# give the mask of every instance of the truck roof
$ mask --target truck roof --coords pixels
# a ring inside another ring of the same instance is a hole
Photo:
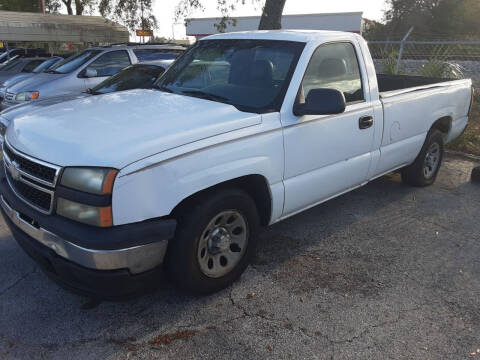
[[[329,40],[337,38],[354,38],[360,35],[358,35],[353,33],[337,31],[315,30],[257,30],[253,31],[246,31],[217,34],[203,38],[199,41],[218,39],[248,39],[271,40],[281,40],[303,42],[308,42],[314,40],[323,40],[321,39]]]

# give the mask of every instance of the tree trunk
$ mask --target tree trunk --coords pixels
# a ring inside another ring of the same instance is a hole
[[[286,2],[286,0],[266,0],[262,15],[259,26],[259,30],[274,30],[282,28],[281,23],[283,10]]]
[[[72,0],[62,0],[62,1],[65,5],[66,6],[68,15],[73,15],[72,2]]]
[[[41,13],[45,14],[45,0],[40,0],[38,1],[39,5],[39,9]]]
[[[82,1],[80,0],[75,0],[76,14],[77,15],[82,15],[85,7]]]

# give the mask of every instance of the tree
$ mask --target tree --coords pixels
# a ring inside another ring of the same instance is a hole
[[[415,30],[412,34],[411,38],[441,37],[446,38],[471,36],[477,39],[480,35],[480,2],[477,0],[388,0],[389,9],[385,13],[385,29],[384,34],[391,39],[403,37],[410,27],[414,26]]]
[[[62,1],[65,6],[67,10],[68,15],[73,15],[72,0],[62,0]]]
[[[122,22],[132,31],[139,28],[151,30],[157,27],[157,18],[153,15],[152,4],[152,0],[100,0],[99,5],[99,11],[102,16],[111,18]]]
[[[286,0],[265,0],[259,25],[259,29],[262,30],[281,29],[281,19]],[[227,26],[229,25],[236,26],[236,20],[229,15],[235,10],[239,4],[244,5],[246,0],[217,0],[217,8],[220,12],[222,16],[218,24],[214,24],[218,31],[224,32]],[[188,16],[190,14],[195,10],[204,10],[203,0],[181,0],[177,6],[175,17],[177,19]],[[261,0],[252,0],[255,2],[261,2]]]
[[[39,2],[38,1],[26,0],[0,0],[0,10],[13,11],[37,12],[41,12],[41,6]]]
[[[286,0],[266,0],[262,14],[259,26],[259,30],[281,29],[281,21],[282,15]]]
[[[27,12],[42,12],[42,8],[43,6],[42,1],[22,0],[0,0],[0,10],[14,11]],[[58,12],[61,5],[59,0],[45,0],[45,7],[47,13],[53,13]]]
[[[61,7],[61,5],[60,0],[46,0],[45,3],[45,7],[46,13],[58,13]]]

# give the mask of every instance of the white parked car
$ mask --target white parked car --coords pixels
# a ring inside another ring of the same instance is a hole
[[[170,67],[151,90],[133,90],[61,103],[17,117],[8,126],[4,148],[5,173],[0,183],[2,213],[15,238],[52,278],[77,291],[103,297],[131,295],[157,282],[164,269],[179,287],[206,294],[227,287],[243,273],[253,255],[258,227],[275,223],[362,185],[384,174],[400,168],[404,182],[417,186],[427,186],[434,182],[442,161],[444,145],[461,134],[466,126],[473,97],[471,81],[398,76],[377,76],[366,42],[359,36],[351,33],[316,31],[261,31],[214,35],[201,40]]]

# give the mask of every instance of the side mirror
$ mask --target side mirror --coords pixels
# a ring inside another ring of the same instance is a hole
[[[344,95],[341,91],[334,89],[320,88],[310,90],[304,103],[296,103],[293,108],[293,112],[295,116],[312,115],[322,115],[339,114],[344,112],[346,107],[346,101]]]
[[[84,72],[84,77],[89,78],[97,77],[97,71],[95,69],[91,68],[86,68]]]

